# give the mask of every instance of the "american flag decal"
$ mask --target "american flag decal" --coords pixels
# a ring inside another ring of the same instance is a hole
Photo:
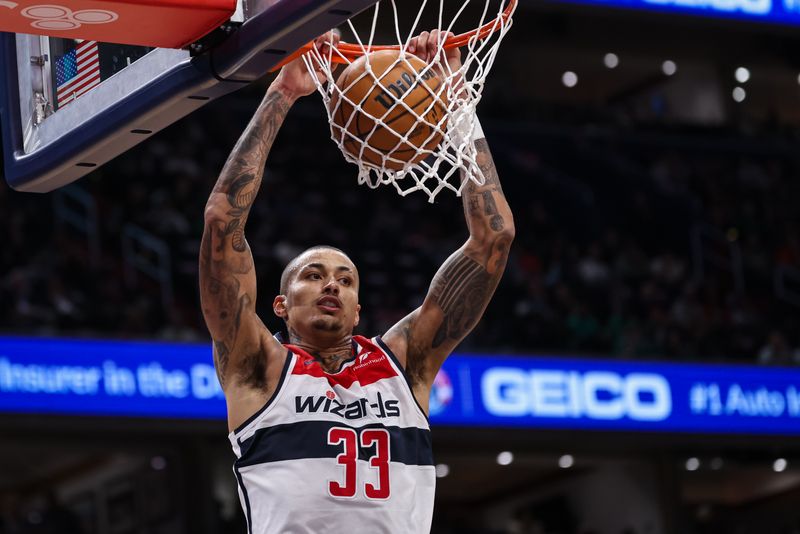
[[[100,75],[98,45],[97,41],[83,41],[56,61],[56,72],[57,100],[58,106],[63,106],[72,101],[100,83]]]

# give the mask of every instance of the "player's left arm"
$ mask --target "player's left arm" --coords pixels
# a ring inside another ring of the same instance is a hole
[[[466,243],[446,260],[435,275],[423,304],[390,329],[383,337],[384,341],[405,367],[417,400],[427,410],[431,385],[444,360],[478,323],[494,293],[504,272],[515,230],[512,213],[501,186],[498,174],[486,138],[474,140],[477,151],[477,162],[485,178],[485,184],[480,186],[469,180],[461,194],[469,235]]]

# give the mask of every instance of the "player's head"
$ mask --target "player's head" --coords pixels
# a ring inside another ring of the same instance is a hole
[[[358,303],[359,276],[355,265],[345,253],[337,248],[329,246],[315,246],[304,251],[287,264],[282,274],[280,284],[280,295],[274,298],[273,307],[275,314],[285,321],[289,330],[308,336],[334,338],[350,334],[358,323],[360,307]]]

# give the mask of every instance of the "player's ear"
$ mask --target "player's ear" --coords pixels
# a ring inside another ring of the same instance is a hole
[[[359,304],[357,304],[356,309],[356,311],[354,319],[354,327],[358,325],[360,321],[360,317],[359,313],[361,309],[361,305]]]
[[[273,304],[273,310],[276,316],[285,319],[288,315],[288,309],[286,303],[287,300],[285,295],[279,295],[274,298]]]

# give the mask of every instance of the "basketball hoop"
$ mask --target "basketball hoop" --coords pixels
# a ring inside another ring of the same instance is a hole
[[[445,24],[445,0],[438,0],[439,7],[434,25],[423,26],[422,16],[428,4],[437,0],[424,0],[410,28],[401,33],[397,0],[384,0],[374,5],[368,39],[363,39],[350,19],[348,25],[356,43],[340,42],[336,48],[327,46],[325,55],[309,44],[294,55],[303,54],[303,60],[311,73],[321,72],[321,76],[314,78],[325,103],[331,128],[331,137],[341,150],[346,160],[359,166],[358,181],[372,188],[392,184],[401,196],[421,190],[427,194],[431,203],[441,190],[450,189],[459,196],[466,182],[462,175],[480,185],[484,184],[484,177],[476,161],[477,151],[472,139],[477,123],[475,109],[481,98],[484,83],[496,57],[500,43],[510,28],[518,0],[458,0],[462,3]],[[422,31],[432,29],[452,35],[438,44],[436,58],[426,67],[415,72],[416,78],[405,92],[382,91],[383,96],[394,99],[393,104],[431,130],[431,137],[442,137],[437,146],[415,146],[417,156],[399,161],[393,154],[409,151],[409,131],[396,131],[386,114],[368,114],[363,101],[354,101],[347,96],[349,87],[367,77],[381,90],[381,73],[389,71],[384,67],[376,74],[369,66],[370,53],[386,50],[397,51],[395,65],[410,66],[412,54],[406,50],[410,39]],[[432,69],[442,78],[443,86],[439,92],[431,93],[431,105],[417,111],[403,100],[410,91],[429,77]],[[397,45],[375,45],[373,41],[376,34],[381,4],[391,3]],[[366,151],[376,153],[367,141],[378,130],[391,132],[398,143],[380,159],[360,157]],[[343,104],[369,118],[372,130],[357,135],[336,116]],[[337,85],[334,70],[338,64],[351,65],[358,60],[367,64],[359,79],[344,87]],[[458,34],[454,31],[469,8],[479,13],[476,29]],[[463,48],[461,67],[453,71],[443,57],[443,49]],[[429,112],[435,105],[444,109],[443,117],[435,123],[431,122]],[[353,150],[354,145],[361,146],[360,150]],[[449,0],[450,9],[456,3]]]

